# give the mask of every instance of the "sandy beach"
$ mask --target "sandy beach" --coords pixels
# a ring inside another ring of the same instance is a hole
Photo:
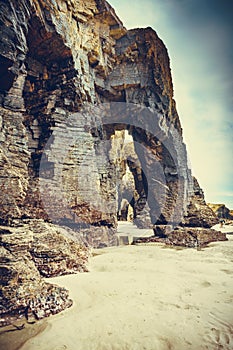
[[[183,350],[216,349],[233,350],[233,235],[228,235],[229,241],[213,243],[203,250],[170,248],[157,244],[142,246],[122,246],[100,250],[94,250],[89,266],[89,273],[65,276],[51,279],[53,283],[64,286],[70,290],[70,295],[74,302],[71,308],[46,320],[48,325],[44,331],[27,341],[20,349],[25,350],[126,350],[163,350],[172,349]],[[230,231],[230,226],[223,229]]]

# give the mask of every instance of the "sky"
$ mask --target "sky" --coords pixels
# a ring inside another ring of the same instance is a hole
[[[116,0],[109,0],[127,29],[150,26],[156,31],[167,47],[170,59],[174,89],[174,94],[183,130],[184,139],[186,144],[193,171],[205,193],[206,201],[212,203],[224,203],[228,208],[233,209],[233,103],[233,14],[233,0],[136,0],[132,1]]]

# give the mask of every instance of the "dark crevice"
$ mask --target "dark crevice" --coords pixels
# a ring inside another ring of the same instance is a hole
[[[12,67],[13,63],[11,60],[1,55],[0,56],[0,93],[4,93],[8,91],[12,86],[15,78],[15,74],[12,72],[10,68]]]

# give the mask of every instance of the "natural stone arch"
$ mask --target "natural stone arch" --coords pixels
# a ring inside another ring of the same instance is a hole
[[[157,225],[165,224],[178,225],[182,220],[188,194],[187,185],[189,181],[186,165],[186,150],[178,132],[173,126],[166,125],[161,125],[162,115],[144,106],[127,103],[111,103],[102,110],[104,130],[106,130],[107,135],[112,135],[115,130],[126,130],[132,135],[136,157],[139,166],[130,165],[130,160],[128,163],[132,171],[136,168],[141,168],[140,181],[138,181],[137,171],[135,178],[136,187],[140,195],[140,202],[144,204],[148,202],[152,224]]]
[[[117,145],[112,142],[109,151],[109,161],[114,165],[117,176],[115,180],[117,188],[116,198],[118,205],[117,215],[120,216],[120,209],[122,200],[126,200],[133,210],[133,220],[136,225],[140,227],[151,227],[151,221],[149,217],[149,208],[147,202],[147,195],[148,189],[147,180],[135,150],[133,138],[128,132],[127,125],[123,124],[118,125],[108,124],[109,125],[104,124],[103,129],[106,139],[111,140],[117,139],[119,140]],[[118,139],[120,134],[120,140]]]

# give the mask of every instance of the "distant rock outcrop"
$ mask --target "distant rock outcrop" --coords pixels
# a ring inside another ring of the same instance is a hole
[[[224,205],[226,204],[216,204],[208,203],[208,205],[211,209],[216,215],[219,219],[226,219],[233,220],[233,210],[231,210]]]
[[[187,215],[185,217],[185,226],[209,228],[213,226],[218,223],[219,220],[217,218],[212,208],[207,205],[204,198],[204,193],[199,184],[196,178],[193,178],[193,187],[194,191],[189,204],[188,207]]]
[[[38,318],[60,311],[71,304],[66,290],[44,282],[41,276],[52,276],[86,270],[85,265],[88,255],[86,244],[96,247],[111,246],[117,244],[116,231],[121,195],[127,192],[127,185],[120,185],[127,171],[131,172],[134,183],[132,204],[134,220],[139,226],[153,226],[155,231],[161,226],[165,235],[169,233],[166,228],[168,224],[173,228],[178,225],[209,228],[217,221],[215,214],[206,206],[202,192],[196,181],[192,179],[191,171],[188,167],[186,148],[182,138],[182,131],[173,96],[173,88],[168,54],[165,46],[152,28],[136,29],[127,31],[111,6],[104,0],[0,0],[0,168],[1,278],[2,285],[0,314],[4,324],[10,315],[31,314]],[[126,129],[133,138],[132,153],[125,158],[123,152]],[[111,111],[103,123],[105,111]],[[84,106],[89,113],[83,113]],[[100,106],[98,114],[95,106]]]
[[[198,227],[178,227],[174,230],[170,229],[172,230],[165,236],[159,235],[152,237],[144,238],[140,238],[134,241],[133,244],[141,244],[157,242],[164,243],[170,246],[178,246],[192,248],[202,248],[206,247],[209,243],[217,241],[225,241],[226,237],[225,233],[212,229],[206,229]]]

